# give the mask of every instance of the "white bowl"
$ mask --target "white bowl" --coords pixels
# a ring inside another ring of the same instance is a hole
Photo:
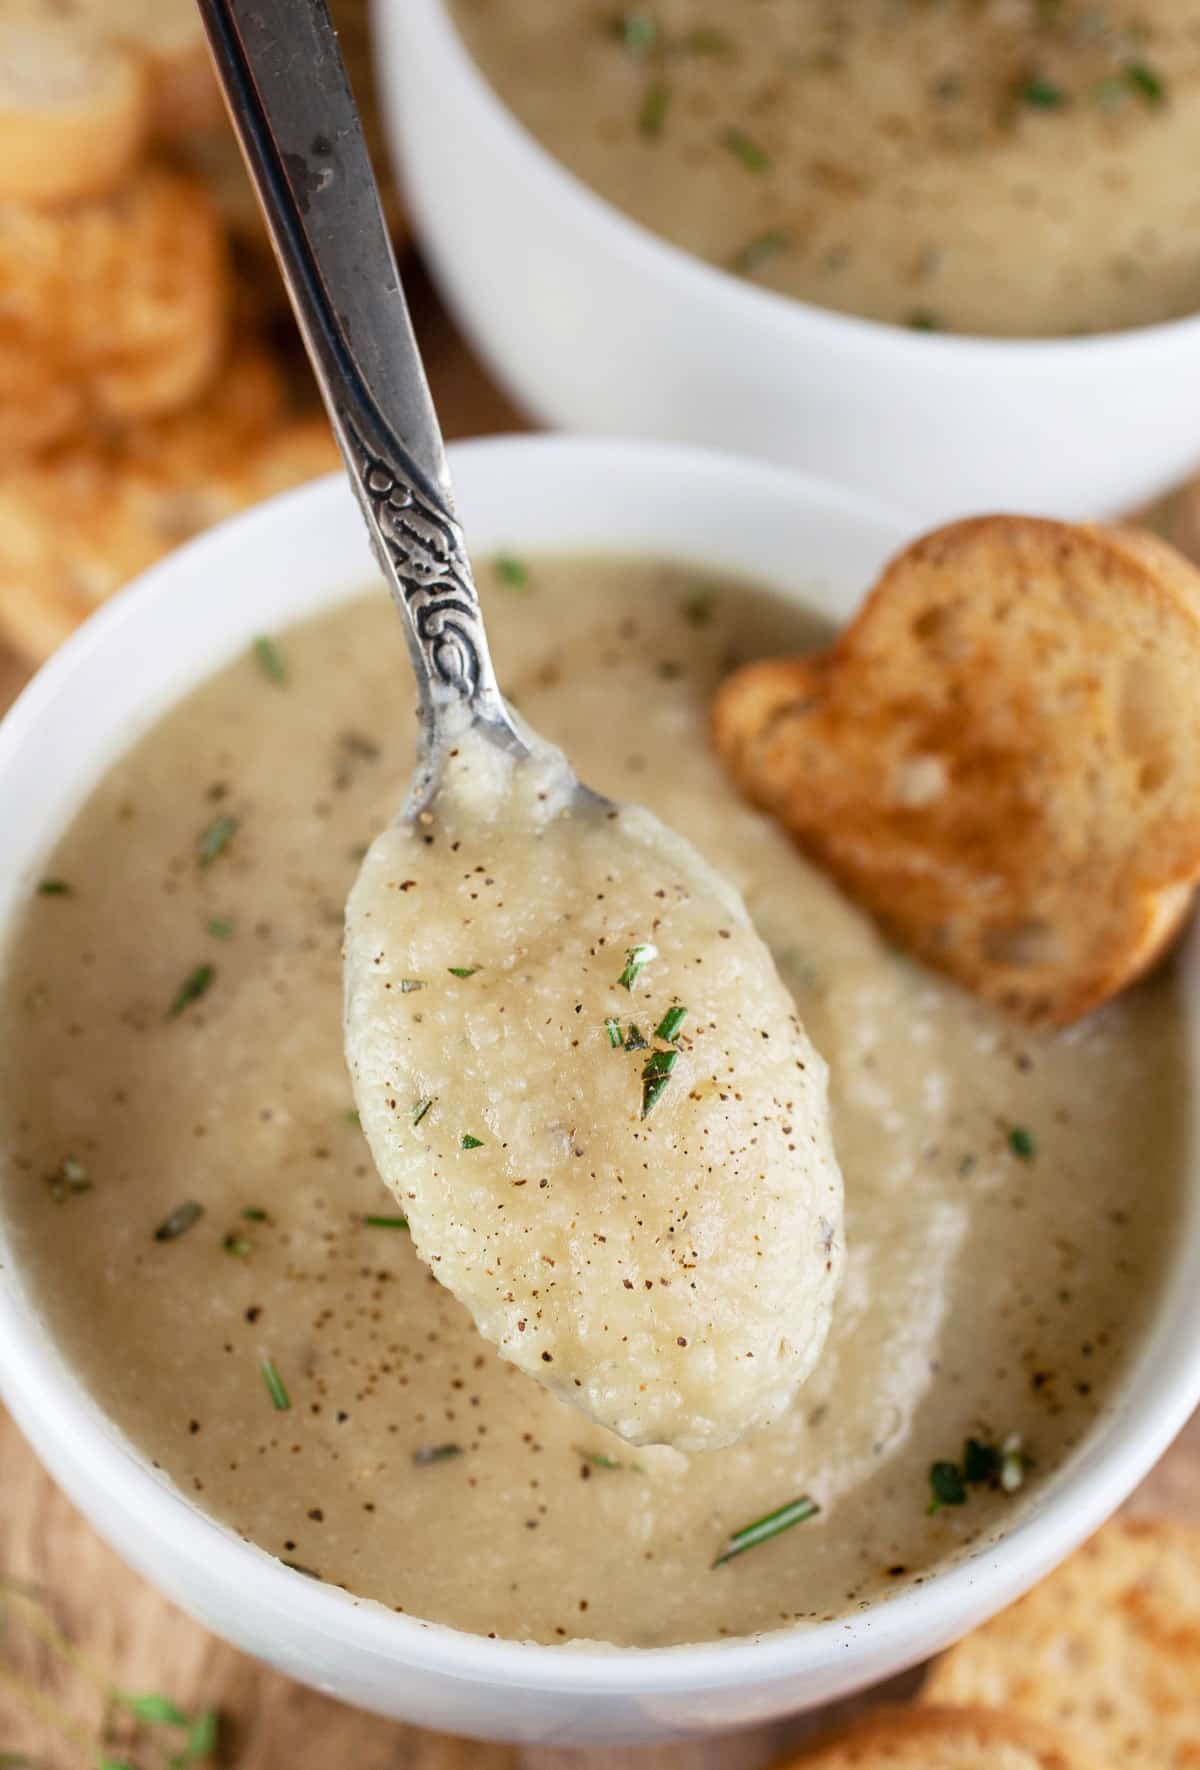
[[[750,1640],[652,1650],[550,1647],[489,1640],[414,1620],[300,1576],[207,1517],[121,1439],[63,1364],[27,1297],[0,1225],[0,1389],[17,1422],[66,1492],[128,1561],[216,1632],[294,1676],[351,1703],[454,1733],[558,1743],[647,1740],[755,1723],[830,1700],[917,1662],[1017,1595],[1097,1525],[1159,1456],[1200,1394],[1200,1166],[1175,1238],[1176,1262],[1123,1402],[1104,1416],[1028,1517],[1004,1541],[914,1590],[839,1621]],[[159,565],[94,618],[50,661],[0,727],[0,824],[6,839],[0,883],[0,935],[12,926],[65,823],[111,761],[169,704],[251,641],[368,585],[374,574],[359,515],[346,485],[335,478],[287,495],[205,536]],[[909,521],[860,497],[766,467],[676,448],[557,439],[510,439],[460,446],[451,459],[468,533],[479,550],[645,549],[771,580],[843,620],[887,554],[912,531]]]
[[[799,468],[900,503],[928,523],[998,506],[1083,519],[1132,508],[1182,477],[1200,458],[1200,421],[1193,392],[1200,378],[1200,317],[1083,340],[1004,341],[921,333],[847,317],[761,289],[667,244],[600,198],[545,151],[502,104],[469,57],[441,0],[375,0],[377,58],[385,118],[417,230],[445,297],[494,372],[526,410],[545,423],[574,430],[657,437],[735,450]]]

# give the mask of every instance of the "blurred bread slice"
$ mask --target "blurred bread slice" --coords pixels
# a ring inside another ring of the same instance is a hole
[[[149,71],[153,124],[160,137],[174,141],[223,126],[225,112],[212,68],[196,0],[71,0],[77,16],[99,34],[142,57]]]
[[[142,150],[151,118],[151,84],[145,60],[122,45],[98,35],[84,22],[65,17],[52,0],[11,2],[0,11],[0,203],[68,204],[110,193],[130,174]]]
[[[214,206],[201,186],[177,172],[151,165],[107,199],[52,211],[11,204],[0,206],[0,358],[9,357],[14,365],[0,377],[0,434],[42,447],[83,414],[117,426],[182,408],[210,384],[226,350],[231,296],[226,238]],[[23,378],[45,389],[45,407],[36,418],[21,410]]]
[[[1200,1527],[1165,1520],[1121,1520],[1108,1525],[1027,1595],[937,1659],[921,1695],[922,1703],[995,1703],[1047,1724],[1066,1727],[1113,1770],[1153,1770],[1200,1765]]]
[[[868,1711],[808,1749],[776,1766],[774,1770],[1110,1770],[1103,1760],[1094,1759],[1066,1732],[1013,1714],[978,1708],[928,1708],[880,1707]]]
[[[41,659],[100,603],[167,551],[215,522],[278,491],[334,468],[339,458],[325,420],[288,418],[280,373],[266,355],[254,347],[234,357],[214,392],[190,411],[135,428],[119,438],[73,443],[0,477],[0,630],[26,657]]]
[[[718,692],[713,718],[714,741],[740,787],[787,825],[802,847],[904,945],[993,1003],[1030,1023],[1066,1024],[1082,1016],[1146,970],[1180,927],[1200,875],[1200,574],[1164,542],[1142,532],[1000,516],[957,523],[918,540],[888,566],[859,615],[827,653],[754,664],[735,673]]]

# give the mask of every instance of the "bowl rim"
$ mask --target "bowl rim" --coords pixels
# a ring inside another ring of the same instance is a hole
[[[637,265],[683,289],[691,283],[710,301],[733,311],[745,307],[739,323],[787,332],[806,326],[816,335],[813,342],[852,348],[865,355],[891,354],[918,362],[930,352],[939,352],[938,367],[973,356],[976,366],[1007,376],[1015,366],[1045,367],[1047,358],[1060,354],[1076,369],[1092,369],[1094,357],[1168,351],[1200,334],[1200,311],[1140,326],[1081,335],[1007,336],[919,330],[843,312],[761,286],[672,243],[620,209],[557,159],[506,105],[472,55],[444,0],[370,0],[373,48],[377,75],[385,92],[393,89],[387,63],[402,30],[428,31],[444,65],[451,67],[468,101],[475,106],[499,148],[520,158],[529,177],[540,182],[543,199],[571,209],[616,250],[632,255]]]
[[[847,1654],[910,1663],[903,1650],[911,1639],[946,1639],[981,1616],[977,1586],[987,1584],[986,1614],[1013,1598],[1109,1515],[1164,1450],[1200,1399],[1200,1360],[1187,1355],[1200,1341],[1200,1175],[1188,1189],[1185,1245],[1160,1291],[1120,1404],[1099,1415],[1035,1512],[1005,1535],[925,1582],[846,1616],[749,1637],[649,1648],[583,1643],[559,1646],[489,1638],[399,1613],[297,1573],[202,1510],[142,1458],[94,1402],[0,1267],[0,1391],[7,1391],[18,1420],[50,1397],[55,1422],[46,1430],[87,1468],[89,1482],[136,1516],[148,1545],[169,1541],[173,1555],[231,1593],[253,1587],[256,1606],[279,1617],[282,1634],[329,1640],[337,1649],[483,1686],[572,1695],[638,1697],[761,1686],[787,1678],[846,1671]],[[349,535],[360,520],[347,481],[335,474],[279,496],[203,534],[147,571],[73,635],[35,677],[0,724],[0,775],[17,766],[38,719],[97,648],[117,649],[123,629],[175,594],[181,563],[218,568],[265,536],[276,561],[302,546],[305,526],[342,525]],[[826,500],[826,507],[892,526],[907,520],[868,496],[783,469],[682,445],[537,435],[491,438],[450,447],[451,472],[480,463],[502,481],[538,468],[538,457],[563,456],[591,484],[616,462],[649,483],[657,466],[685,471],[725,491],[738,475],[782,499],[788,487]],[[1189,1042],[1200,1050],[1200,962],[1191,969]],[[333,581],[315,606],[332,606],[348,587]],[[189,682],[221,665],[201,662]],[[1150,1364],[1153,1382],[1133,1381]]]

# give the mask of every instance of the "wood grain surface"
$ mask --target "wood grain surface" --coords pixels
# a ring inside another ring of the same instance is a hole
[[[582,1752],[484,1745],[406,1727],[361,1714],[294,1684],[209,1635],[123,1566],[50,1481],[0,1409],[0,1575],[40,1587],[56,1620],[121,1689],[162,1691],[186,1709],[217,1705],[223,1718],[217,1762],[234,1770],[478,1770],[755,1770],[816,1724],[816,1717],[725,1738],[673,1747]],[[50,1695],[90,1730],[100,1726],[102,1701],[79,1671],[51,1656],[14,1613],[0,1630],[0,1753],[24,1754],[40,1770],[93,1770],[96,1760],[31,1713],[27,1691]],[[417,272],[411,296],[446,434],[453,436],[524,427],[518,415],[463,345]],[[1132,1501],[1134,1511],[1200,1518],[1200,1420],[1198,1414]],[[7,705],[28,673],[21,660],[0,652],[0,706]],[[2,1680],[6,1667],[24,1681],[24,1693]],[[892,1696],[914,1684],[911,1676],[888,1687]],[[124,1751],[118,1731],[111,1754],[120,1759]],[[138,1753],[137,1762],[149,1766],[161,1759]]]

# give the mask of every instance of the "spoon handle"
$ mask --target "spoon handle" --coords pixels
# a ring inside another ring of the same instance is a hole
[[[216,68],[300,327],[381,567],[403,615],[419,691],[426,752],[435,749],[441,718],[456,706],[506,740],[512,728],[494,676],[475,584],[454,507],[443,441],[411,322],[355,102],[325,0],[199,0]]]

